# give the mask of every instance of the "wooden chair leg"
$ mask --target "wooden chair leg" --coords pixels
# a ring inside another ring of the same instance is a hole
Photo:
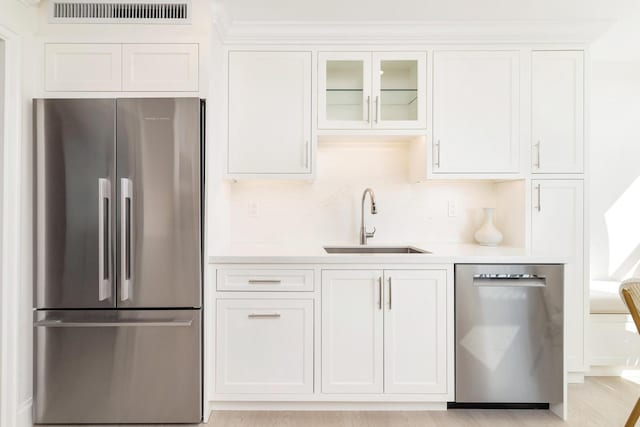
[[[625,424],[625,427],[635,427],[637,421],[640,416],[640,398],[639,398],[629,416]]]

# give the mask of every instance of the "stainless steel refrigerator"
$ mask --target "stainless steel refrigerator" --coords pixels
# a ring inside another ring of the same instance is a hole
[[[34,99],[35,179],[34,400],[34,423],[193,423],[202,419],[202,274],[203,102],[195,98],[166,99]]]

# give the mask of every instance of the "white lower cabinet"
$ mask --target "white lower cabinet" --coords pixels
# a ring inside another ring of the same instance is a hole
[[[446,335],[447,307],[446,270],[385,270],[384,279],[387,286],[387,302],[384,317],[384,389],[385,393],[447,393]]]
[[[582,180],[533,180],[532,185],[532,254],[537,255],[553,255],[567,257],[568,261],[565,268],[565,303],[566,341],[567,369],[571,372],[588,371],[585,350],[585,327],[587,319],[586,299],[589,295],[585,289],[584,270],[584,192]]]
[[[445,270],[323,270],[322,275],[322,393],[362,393],[447,394],[447,274]]]
[[[382,298],[383,270],[323,270],[322,278],[322,393],[383,393],[383,303]]]
[[[215,389],[217,393],[272,394],[292,393],[301,394],[313,392],[313,300],[273,299],[217,299],[216,382]]]

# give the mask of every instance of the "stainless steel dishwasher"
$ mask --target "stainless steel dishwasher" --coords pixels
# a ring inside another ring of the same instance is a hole
[[[564,328],[563,299],[564,265],[512,265],[508,264],[488,265],[456,264],[455,269],[455,402],[450,403],[449,407],[504,408],[546,408],[563,400],[563,332]]]

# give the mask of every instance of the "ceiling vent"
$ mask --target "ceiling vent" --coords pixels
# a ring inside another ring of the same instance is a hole
[[[174,1],[152,0],[147,2],[143,1],[124,1],[112,2],[96,0],[90,2],[69,0],[55,0],[50,2],[50,22],[55,23],[106,23],[111,24],[128,23],[187,24],[191,22],[191,0]]]

